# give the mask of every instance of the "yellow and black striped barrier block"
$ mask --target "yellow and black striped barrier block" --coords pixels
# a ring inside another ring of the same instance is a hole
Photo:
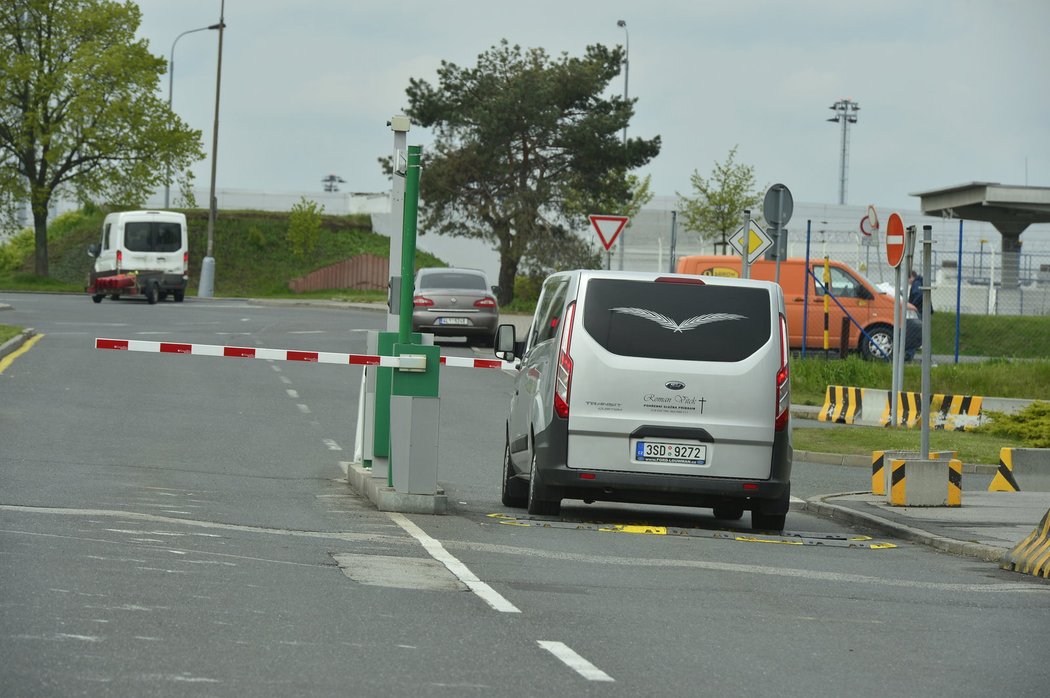
[[[953,457],[947,463],[937,458],[923,459],[892,458],[890,468],[890,505],[895,506],[938,506],[957,507],[961,506],[962,484],[962,461]]]
[[[845,386],[835,386],[829,385],[826,389],[825,403],[818,416],[818,421],[846,424],[854,424],[863,407],[863,392],[861,388]]]
[[[871,493],[877,495],[887,495],[887,460],[892,461],[896,459],[917,459],[922,455],[917,451],[895,450],[872,451],[872,470]],[[928,458],[932,460],[951,460],[956,458],[958,451],[929,451]],[[959,479],[961,488],[961,469]]]
[[[1000,566],[1003,569],[1050,579],[1050,512],[1049,510],[1034,530],[1003,557]]]
[[[1020,488],[1013,474],[1013,449],[1009,447],[1004,447],[1000,449],[999,467],[993,479],[988,488],[988,492],[1020,492]]]
[[[973,396],[935,394],[930,397],[930,426],[935,429],[954,431],[971,429],[980,423],[983,397]],[[897,394],[897,425],[906,425],[909,429],[921,424],[921,392],[902,392]],[[890,395],[888,393],[880,423],[884,426],[891,424]]]
[[[872,494],[886,496],[885,459],[886,451],[872,451],[872,473],[871,488]]]

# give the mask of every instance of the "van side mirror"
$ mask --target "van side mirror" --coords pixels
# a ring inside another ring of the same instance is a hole
[[[93,243],[87,247],[87,255],[93,258],[98,258],[101,249],[99,243]]]
[[[495,355],[503,361],[513,361],[516,356],[516,351],[519,347],[516,341],[516,330],[514,325],[510,324],[502,324],[497,327],[495,338]]]

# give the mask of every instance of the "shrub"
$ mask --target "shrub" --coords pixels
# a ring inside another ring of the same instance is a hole
[[[983,413],[992,421],[981,426],[979,431],[1002,437],[1016,439],[1033,448],[1050,448],[1050,402],[1035,401],[1023,410],[1015,414],[1007,414],[990,410]]]
[[[301,258],[314,249],[320,237],[321,227],[321,215],[325,207],[303,197],[293,206],[288,218],[287,240],[294,254]]]

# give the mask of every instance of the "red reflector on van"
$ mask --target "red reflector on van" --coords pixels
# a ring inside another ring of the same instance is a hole
[[[682,284],[701,285],[705,285],[704,281],[698,277],[659,277],[654,280],[657,282]]]
[[[580,473],[578,477],[580,478],[578,479],[592,480],[596,479],[596,473]]]
[[[743,489],[748,490],[758,490],[760,486],[756,483],[744,483],[743,485]]]

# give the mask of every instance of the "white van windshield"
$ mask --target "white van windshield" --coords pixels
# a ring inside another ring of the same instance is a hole
[[[768,291],[755,287],[669,283],[611,279],[594,279],[588,282],[583,320],[586,332],[608,351],[620,355],[659,359],[737,362],[752,355],[768,342],[771,333],[770,300]]]

